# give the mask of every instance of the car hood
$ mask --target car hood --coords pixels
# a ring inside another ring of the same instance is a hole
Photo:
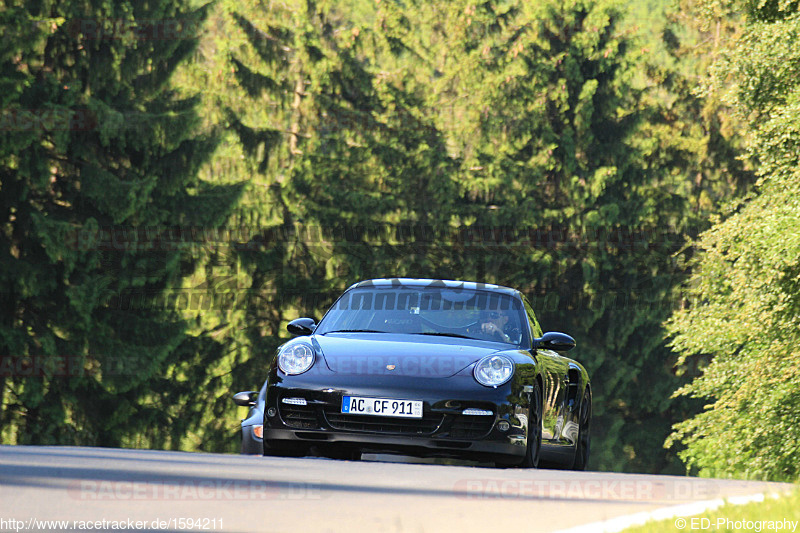
[[[346,375],[367,375],[421,377],[440,378],[453,376],[487,355],[500,351],[496,343],[458,338],[400,334],[337,333],[322,335],[313,335],[313,342],[316,349],[321,353],[330,371]]]

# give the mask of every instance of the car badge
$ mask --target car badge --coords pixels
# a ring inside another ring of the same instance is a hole
[[[391,365],[386,365],[386,369],[391,371],[396,369],[396,365],[390,364]]]

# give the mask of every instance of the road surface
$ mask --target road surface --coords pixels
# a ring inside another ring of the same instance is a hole
[[[690,502],[785,490],[789,485],[665,476],[546,470],[526,470],[379,461],[341,461],[313,458],[280,458],[120,449],[24,446],[0,446],[0,530],[57,529],[59,524],[45,528],[41,521],[60,520],[72,531],[123,528],[173,531],[380,532],[526,532],[553,531]]]

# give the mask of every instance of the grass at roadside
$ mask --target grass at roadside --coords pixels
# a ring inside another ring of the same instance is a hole
[[[696,516],[649,522],[641,526],[625,529],[622,533],[675,533],[679,531],[720,532],[794,532],[800,533],[800,487],[790,494],[776,498],[767,496],[764,501],[739,505],[727,504],[716,509]]]

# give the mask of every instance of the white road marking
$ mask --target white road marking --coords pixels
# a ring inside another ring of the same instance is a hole
[[[756,502],[763,502],[765,498],[765,493],[740,496],[733,496],[726,499],[717,499],[690,503],[667,507],[647,512],[642,512],[556,531],[552,533],[616,533],[631,527],[643,525],[648,522],[666,520],[674,518],[694,516],[720,507],[726,504],[739,505]],[[778,494],[770,493],[769,497],[778,497]]]

